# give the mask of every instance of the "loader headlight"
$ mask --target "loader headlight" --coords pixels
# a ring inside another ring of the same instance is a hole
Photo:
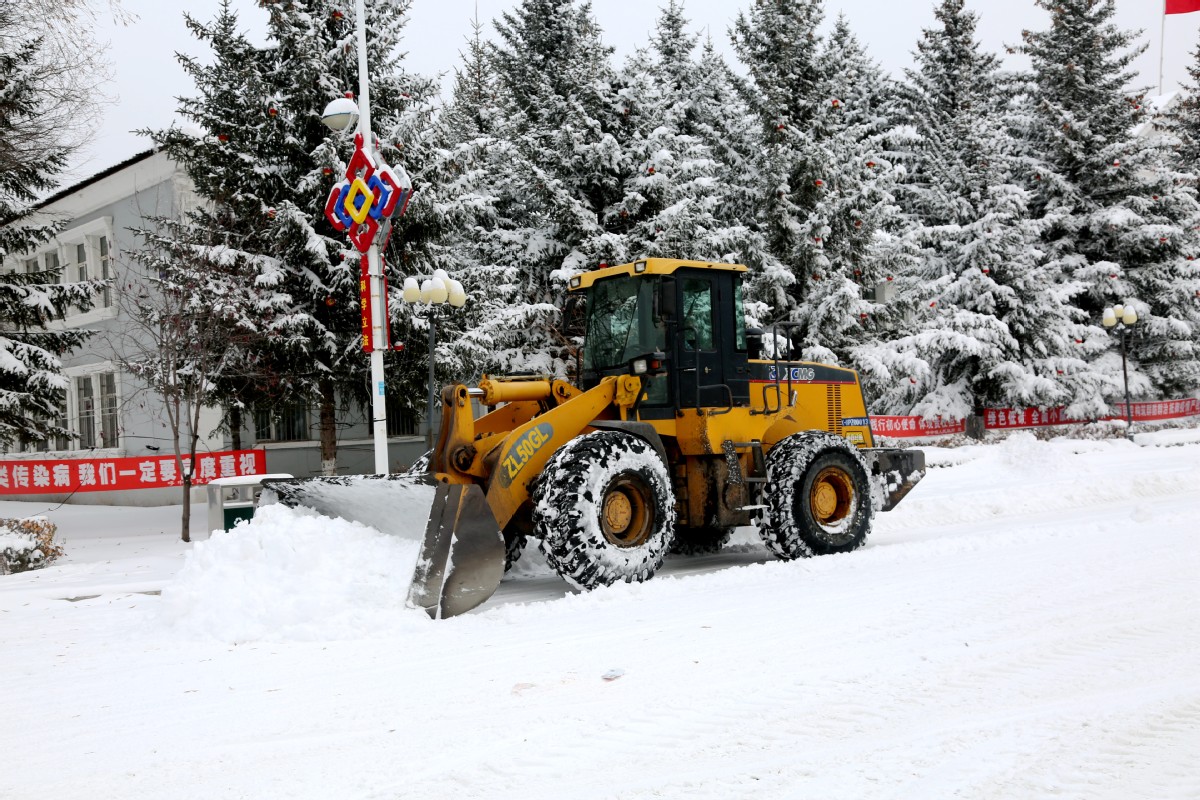
[[[570,278],[569,284],[570,288],[574,289],[579,288],[582,282],[582,276],[577,275]]]
[[[633,375],[658,375],[665,372],[665,366],[666,354],[660,351],[655,352],[645,356],[634,359],[630,362],[630,370]]]

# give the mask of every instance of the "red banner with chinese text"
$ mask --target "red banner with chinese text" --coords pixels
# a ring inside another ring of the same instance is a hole
[[[0,495],[53,494],[94,491],[109,491],[177,487],[183,484],[175,456],[82,459],[74,458],[0,461]],[[244,450],[197,454],[193,485],[203,485],[216,478],[266,474],[265,450]]]
[[[984,413],[984,427],[990,430],[1006,430],[1063,425],[1087,424],[1093,421],[1068,418],[1062,408],[1043,409],[987,409]],[[965,421],[941,420],[927,421],[917,416],[871,416],[872,433],[878,436],[898,438],[951,435],[965,432]],[[1200,398],[1182,399],[1132,403],[1132,417],[1134,422],[1149,422],[1200,416]],[[1126,419],[1125,403],[1117,403],[1117,415],[1100,418],[1105,421]]]
[[[965,432],[965,421],[939,419],[928,421],[916,416],[870,416],[870,422],[873,435],[899,438],[961,434]]]

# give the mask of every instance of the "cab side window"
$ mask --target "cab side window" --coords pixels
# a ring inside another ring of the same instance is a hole
[[[686,348],[696,350],[714,350],[713,329],[713,285],[711,280],[696,278],[685,278],[682,283],[684,342]]]

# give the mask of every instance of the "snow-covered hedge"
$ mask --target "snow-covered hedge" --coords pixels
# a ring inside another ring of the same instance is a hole
[[[30,518],[28,519],[0,519],[0,574],[14,573],[47,566],[63,554],[62,548],[53,542],[57,527],[45,518]]]

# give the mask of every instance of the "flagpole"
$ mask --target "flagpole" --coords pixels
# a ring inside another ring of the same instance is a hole
[[[1159,76],[1159,96],[1161,97],[1164,92],[1164,74],[1165,52],[1165,24],[1167,5],[1167,0],[1163,0],[1163,10],[1160,37],[1160,53]]]

